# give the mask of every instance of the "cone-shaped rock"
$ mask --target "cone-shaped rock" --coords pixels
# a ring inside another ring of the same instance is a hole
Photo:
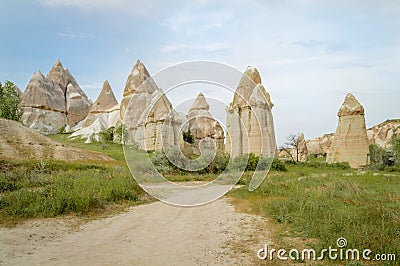
[[[123,121],[125,112],[128,104],[134,94],[136,98],[142,98],[140,102],[144,102],[144,98],[148,97],[150,95],[158,89],[157,85],[155,83],[150,76],[148,71],[144,65],[139,59],[137,61],[127,79],[124,90],[123,94],[123,98],[121,102],[121,106],[120,111],[121,121]],[[143,94],[143,97],[139,96]]]
[[[225,151],[233,156],[249,153],[253,153],[259,155],[274,156],[276,149],[276,144],[273,119],[271,110],[273,106],[269,96],[261,82],[261,78],[256,68],[248,67],[244,73],[239,83],[235,93],[233,101],[227,109],[227,137]]]
[[[33,75],[26,88],[21,98],[21,107],[31,107],[40,108],[53,111],[65,113],[66,109],[64,94],[62,90],[58,84],[55,84],[50,80],[44,77],[42,73],[39,71]]]
[[[97,99],[93,105],[87,117],[73,129],[76,130],[71,136],[71,138],[77,137],[86,138],[86,142],[90,142],[93,140],[100,140],[99,133],[108,129],[112,127],[116,127],[117,123],[119,120],[119,106],[110,85],[109,85],[108,81],[105,81],[101,92]]]
[[[24,112],[22,116],[22,123],[27,126],[45,135],[57,133],[60,128],[66,125],[67,118],[66,113],[66,105],[63,91],[58,84],[52,82],[51,80],[44,77],[42,73],[39,71],[33,75],[21,97],[21,105]]]
[[[212,139],[218,151],[224,152],[224,132],[221,126],[218,121],[213,118],[209,111],[209,105],[206,100],[206,99],[202,93],[199,94],[192,105],[187,116],[189,126],[188,130],[194,138],[196,144],[198,145],[201,139],[208,137]]]
[[[369,163],[369,147],[366,130],[364,114],[364,108],[351,93],[348,93],[343,103],[338,112],[338,126],[330,148],[327,154],[327,162],[331,163],[334,162],[348,162],[352,168],[359,168],[363,167]]]
[[[93,113],[104,112],[110,109],[110,108],[114,108],[118,103],[114,94],[108,81],[106,80],[103,85],[102,91],[96,100],[93,104],[90,110],[90,113]]]
[[[134,66],[129,76],[126,83],[120,108],[120,114],[121,122],[124,122],[126,130],[128,131],[126,142],[136,142],[141,149],[152,150],[162,150],[164,144],[168,146],[175,145],[179,145],[183,140],[182,135],[179,129],[182,122],[173,108],[170,102],[161,90],[157,86],[142,62],[138,60]]]
[[[91,108],[88,115],[83,122],[82,127],[87,127],[93,124],[97,118],[101,115],[102,116],[108,116],[101,120],[107,123],[103,123],[99,132],[93,132],[98,133],[111,127],[115,127],[119,119],[119,110],[119,106],[114,94],[108,81],[105,81],[101,92]],[[116,117],[116,112],[118,112],[118,114]]]
[[[209,106],[203,94],[201,93],[199,93],[197,97],[193,103],[189,111],[189,114],[192,111],[199,110],[203,110],[207,111],[209,110]]]
[[[66,126],[70,128],[85,118],[91,106],[91,103],[76,81],[68,70],[64,68],[61,62],[58,59],[45,78],[40,71],[34,74],[21,97],[22,99],[22,104],[25,113],[22,117],[22,123],[44,134],[48,134],[57,133],[60,128]]]
[[[64,93],[66,92],[67,87],[69,83],[69,77],[68,77],[60,60],[57,60],[56,62],[51,69],[48,74],[47,77],[49,79],[60,86]]]

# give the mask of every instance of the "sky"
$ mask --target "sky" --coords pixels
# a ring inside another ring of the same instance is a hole
[[[46,74],[58,58],[68,68],[87,95],[94,101],[100,92],[104,79],[108,81],[120,101],[126,80],[136,60],[140,59],[152,75],[171,65],[194,60],[209,60],[225,64],[243,72],[247,66],[256,67],[260,72],[263,84],[271,96],[278,145],[283,145],[288,134],[303,132],[308,139],[335,131],[337,124],[336,114],[347,92],[352,92],[365,108],[367,128],[391,118],[400,118],[400,1],[394,0],[370,1],[354,0],[318,1],[314,0],[220,1],[196,0],[192,1],[80,0],[2,0],[0,22],[0,81],[10,80],[23,90],[34,72],[40,70]],[[188,98],[196,96],[198,91],[184,90]],[[169,98],[174,105],[180,104]]]

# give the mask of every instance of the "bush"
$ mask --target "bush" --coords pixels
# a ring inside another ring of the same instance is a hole
[[[393,152],[393,155],[395,164],[400,165],[400,135],[394,135],[391,140],[390,143],[392,146],[391,148]]]
[[[114,139],[114,127],[111,127],[106,130],[99,133],[99,137],[101,142],[106,142],[113,141]]]
[[[165,174],[186,174],[190,173],[195,172],[199,174],[206,174],[210,173],[215,174],[220,173],[224,171],[229,161],[229,156],[222,154],[217,153],[211,163],[202,169],[197,171],[184,170],[184,168],[188,168],[188,165],[185,165],[185,161],[179,156],[179,149],[172,151],[172,156],[170,156],[171,161],[169,160],[164,152],[154,152],[152,156],[151,155],[151,160],[154,166],[160,173]]]
[[[7,80],[3,86],[0,82],[0,117],[3,118],[11,120],[20,121],[23,113],[23,111],[20,105],[21,101],[19,92],[15,84]]]
[[[66,127],[64,126],[60,128],[59,127],[58,133],[61,134],[65,134],[66,132]]]
[[[286,172],[288,171],[284,163],[278,159],[276,158],[274,158],[272,162],[271,167],[270,169],[273,170],[277,171]]]
[[[192,144],[194,143],[194,136],[189,132],[191,131],[186,131],[188,132],[183,132],[183,139],[184,141],[189,143]]]
[[[118,143],[122,143],[125,135],[125,139],[128,133],[128,132],[125,126],[124,125],[120,125],[119,127],[115,129],[113,138],[114,137],[113,141]],[[124,140],[124,142],[123,145],[125,142]]]

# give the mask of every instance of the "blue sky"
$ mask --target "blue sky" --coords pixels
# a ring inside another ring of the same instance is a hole
[[[142,60],[152,75],[172,64],[193,60],[210,60],[228,64],[242,71],[249,65],[257,67],[275,105],[273,109],[278,143],[283,144],[290,133],[303,132],[309,138],[335,131],[337,122],[336,113],[347,92],[352,92],[365,107],[367,127],[387,119],[400,117],[400,1],[317,1],[313,0],[281,1],[191,1],[65,0],[55,0],[23,1],[3,0],[1,4],[0,29],[1,34],[0,55],[0,81],[11,80],[23,90],[34,72],[40,70],[46,74],[57,59],[70,69],[78,82],[92,100],[96,99],[104,80],[108,79],[117,97],[121,98],[123,88],[127,77],[137,59]]]

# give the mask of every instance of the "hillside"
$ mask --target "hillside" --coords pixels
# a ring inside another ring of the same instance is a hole
[[[108,161],[113,159],[100,153],[84,150],[59,143],[28,128],[17,122],[3,119],[0,119],[0,158],[13,159],[34,159],[38,160],[49,159],[69,161],[80,161],[84,160],[89,161],[105,160]]]

